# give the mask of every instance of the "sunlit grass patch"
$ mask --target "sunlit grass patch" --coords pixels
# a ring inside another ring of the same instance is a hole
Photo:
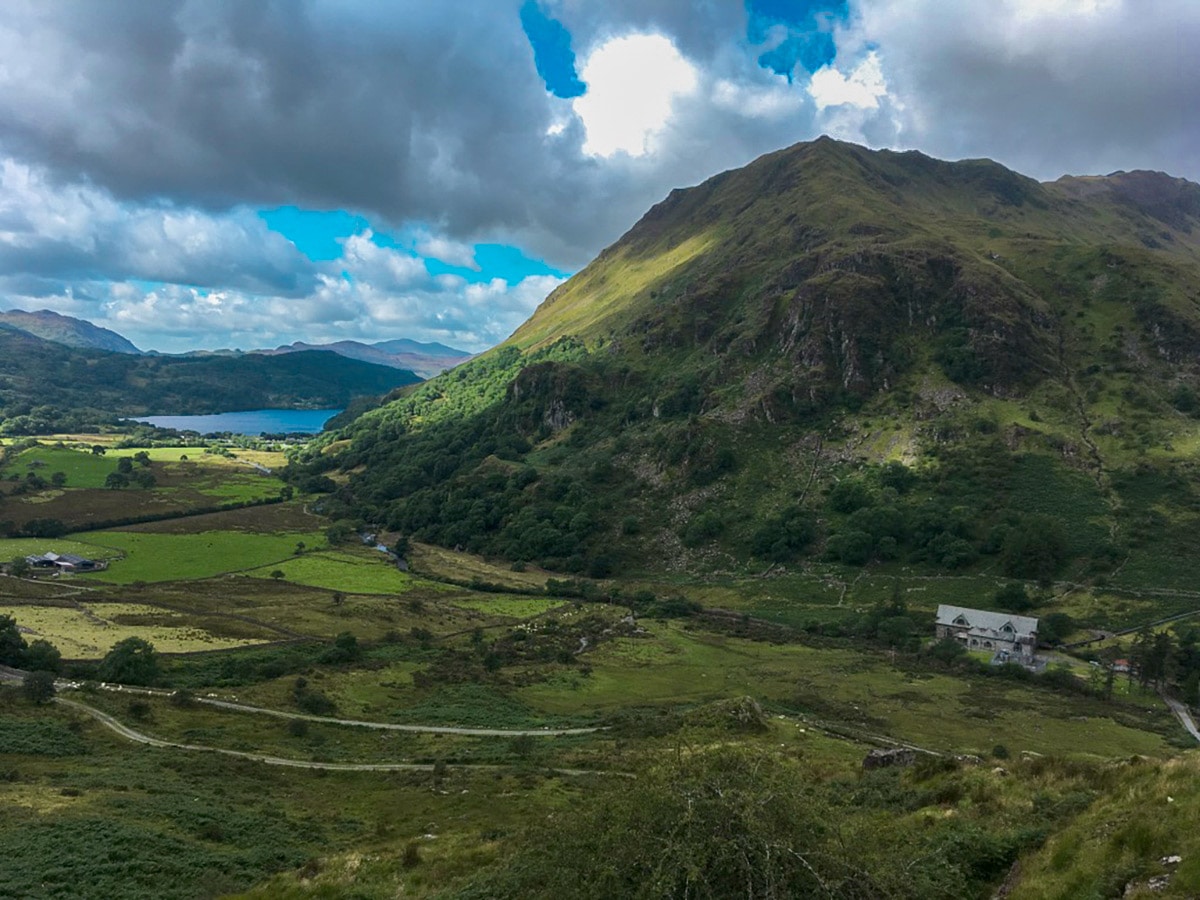
[[[125,558],[115,562],[105,571],[94,576],[105,581],[124,584],[205,578],[224,573],[249,570],[273,563],[278,564],[290,560],[299,542],[310,548],[325,547],[325,536],[320,532],[281,534],[257,534],[227,531],[216,531],[193,534],[161,534],[115,531],[91,532],[88,537],[99,545],[124,553]]]
[[[148,605],[123,603],[65,606],[0,605],[0,615],[12,616],[20,627],[28,629],[26,640],[45,639],[54,644],[66,658],[101,659],[118,641],[131,637],[139,637],[150,641],[161,652],[189,652],[250,646],[272,638],[264,629],[262,638],[229,637],[215,634],[204,627],[203,620]]]
[[[408,592],[420,579],[399,570],[391,559],[377,551],[372,557],[336,551],[324,551],[317,553],[305,553],[272,565],[252,570],[248,574],[260,578],[270,578],[275,571],[281,571],[287,581],[348,593],[365,594],[398,594]],[[447,586],[434,583],[425,584],[436,589],[447,590]]]
[[[453,605],[460,608],[476,610],[499,616],[523,619],[538,616],[566,605],[567,601],[549,598],[545,599],[526,597],[511,597],[500,595],[485,595],[472,599],[454,599]]]

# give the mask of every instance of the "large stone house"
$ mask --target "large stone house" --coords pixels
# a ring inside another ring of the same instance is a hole
[[[943,604],[938,606],[936,622],[936,635],[938,639],[950,637],[960,641],[969,650],[991,651],[997,659],[1028,664],[1033,662],[1037,643],[1038,619],[1006,613],[980,610]]]

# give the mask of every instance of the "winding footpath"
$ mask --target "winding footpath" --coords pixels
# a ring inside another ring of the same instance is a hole
[[[1183,726],[1191,735],[1195,739],[1200,743],[1200,731],[1185,704],[1164,694],[1159,694]]]
[[[54,702],[84,713],[123,738],[144,745],[159,748],[212,753],[271,765],[314,770],[363,772],[414,771],[433,772],[435,764],[406,762],[384,763],[339,763],[285,758],[264,754],[163,740],[133,729],[112,716],[83,702],[55,695]],[[195,702],[231,711],[377,730],[484,737],[549,737],[588,734],[603,730],[598,727],[555,729],[496,729],[449,726],[397,724],[318,716],[282,711],[208,697],[195,697]],[[570,777],[595,775],[625,777],[635,777],[629,773],[600,770],[560,768],[543,768],[543,772]],[[112,684],[100,684],[102,690],[130,694],[168,697],[174,692]],[[489,771],[506,771],[513,767],[500,765],[453,763],[448,768]],[[25,671],[0,665],[0,681],[21,682]],[[56,683],[56,691],[73,690],[78,687],[75,683],[61,680]]]
[[[424,763],[338,763],[291,759],[256,753],[162,740],[132,729],[110,715],[81,702],[56,697],[55,702],[87,714],[123,738],[141,744],[158,748],[211,753],[277,766],[314,770],[360,772],[418,771],[433,772],[436,765]],[[596,770],[549,768],[541,771],[563,776],[612,775],[622,777],[634,777],[627,773]],[[492,771],[504,771],[512,767],[481,764],[449,764],[446,768]]]

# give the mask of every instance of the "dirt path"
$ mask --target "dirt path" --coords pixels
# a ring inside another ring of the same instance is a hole
[[[291,759],[268,755],[207,746],[181,743],[158,739],[130,728],[106,713],[79,702],[56,697],[55,702],[87,714],[125,739],[144,745],[160,748],[213,753],[270,765],[315,770],[365,772],[414,771],[433,772],[435,764],[415,763],[338,763]],[[612,772],[600,770],[549,768],[542,771],[564,776],[611,775],[622,777],[634,777],[628,773]],[[480,764],[451,764],[451,768],[487,771],[504,771],[512,767]]]
[[[1186,706],[1181,702],[1163,694],[1162,698],[1186,730],[1200,743],[1200,731]]]
[[[589,734],[604,730],[600,727],[517,729],[478,728],[453,726],[389,723],[311,715],[255,706],[238,702],[200,696],[192,698],[196,702],[231,711],[263,715],[284,719],[295,719],[321,723],[388,731],[486,737],[551,737]],[[115,684],[100,684],[100,689],[112,692],[163,697],[169,697],[174,693],[168,690],[134,687]],[[26,674],[21,670],[0,665],[0,680],[20,682]],[[73,690],[78,686],[74,683],[60,680],[57,684],[58,690]],[[74,701],[61,700],[69,705]]]

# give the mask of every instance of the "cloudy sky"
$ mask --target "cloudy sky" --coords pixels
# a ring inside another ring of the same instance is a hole
[[[295,340],[435,340],[476,352],[505,338],[561,280],[582,266],[669,191],[823,132],[874,147],[914,148],[942,158],[990,157],[1039,179],[1146,167],[1200,180],[1200,2],[1193,0],[391,0],[5,0],[0,8],[0,308],[51,309],[113,327],[146,349],[268,347]]]

